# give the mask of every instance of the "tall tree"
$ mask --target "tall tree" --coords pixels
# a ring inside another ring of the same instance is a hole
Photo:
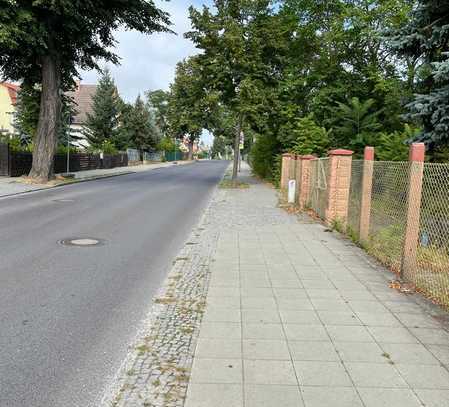
[[[176,70],[175,80],[170,89],[169,110],[169,117],[170,131],[173,136],[181,139],[188,138],[189,150],[189,159],[193,159],[193,151],[194,143],[198,141],[204,129],[210,129],[213,121],[218,101],[217,93],[206,88],[204,70],[197,55],[179,63]]]
[[[372,98],[365,101],[360,101],[358,97],[354,97],[347,103],[338,102],[337,105],[333,110],[333,135],[334,145],[353,149],[357,154],[361,154],[365,146],[374,144],[373,135],[380,130],[382,126],[379,120],[379,116],[382,112],[372,109],[375,102]]]
[[[415,140],[423,141],[432,149],[439,146],[449,146],[449,29],[449,2],[439,0],[419,0],[417,6],[411,13],[409,21],[405,26],[391,33],[391,44],[401,56],[414,59],[420,62],[421,66],[419,70],[417,89],[418,93],[414,96],[414,100],[408,105],[410,119],[423,125],[423,130]]]
[[[87,2],[82,0],[42,0],[38,1],[22,0],[0,0],[0,71],[3,77],[17,81],[23,81],[29,85],[42,84],[42,90],[38,128],[34,143],[33,165],[29,176],[41,181],[46,181],[54,175],[52,166],[61,114],[61,90],[68,90],[73,84],[73,78],[78,75],[77,69],[96,69],[99,58],[118,64],[118,58],[112,50],[115,43],[114,34],[121,27],[147,33],[167,31],[169,22],[168,15],[159,9],[149,0],[100,0]]]
[[[100,148],[105,141],[114,139],[115,134],[117,131],[120,102],[118,92],[114,81],[108,69],[106,69],[100,79],[92,101],[92,113],[88,113],[86,122],[83,131],[89,144],[95,148]]]
[[[166,91],[159,89],[160,90],[148,91],[146,94],[149,106],[155,118],[155,122],[164,137],[167,135],[168,127],[168,119],[169,101],[170,93]]]
[[[145,103],[139,95],[133,105],[126,105],[121,118],[120,129],[121,137],[128,141],[128,145],[138,149],[141,153],[156,146],[160,139],[160,134],[156,125],[154,118]]]
[[[276,72],[265,63],[265,58],[275,50],[275,38],[277,33],[273,30],[266,30],[266,22],[270,19],[270,0],[214,0],[214,10],[204,6],[202,12],[190,7],[190,14],[193,30],[186,34],[203,53],[198,56],[207,85],[219,93],[221,102],[231,110],[236,118],[236,125],[234,139],[234,162],[232,180],[236,179],[238,170],[240,135],[248,116],[255,111],[254,101],[260,100],[259,91],[274,79]]]

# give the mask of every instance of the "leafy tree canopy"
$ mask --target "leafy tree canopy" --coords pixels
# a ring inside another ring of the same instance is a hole
[[[52,165],[58,129],[61,121],[61,90],[68,90],[73,84],[73,78],[78,75],[78,69],[91,69],[98,68],[98,61],[102,59],[116,64],[120,60],[113,50],[115,44],[114,33],[121,27],[148,33],[168,30],[168,15],[155,7],[152,0],[99,0],[95,1],[73,0],[0,0],[0,73],[6,79],[22,81],[28,85],[41,84],[42,93],[37,132],[34,142],[33,164],[30,176],[44,182],[52,177]]]

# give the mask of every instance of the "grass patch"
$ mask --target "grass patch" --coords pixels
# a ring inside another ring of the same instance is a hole
[[[247,189],[249,188],[249,184],[244,182],[238,181],[234,181],[227,179],[225,179],[221,181],[219,185],[219,188],[226,189]]]

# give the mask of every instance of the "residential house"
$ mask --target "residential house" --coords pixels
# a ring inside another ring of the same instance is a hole
[[[17,94],[20,86],[11,83],[5,82],[0,82],[0,133],[14,133],[15,131],[13,125],[15,107],[17,100]]]
[[[87,115],[92,113],[93,96],[96,94],[97,85],[83,84],[77,82],[75,91],[67,92],[68,96],[72,98],[75,104],[76,115],[72,117],[71,126],[71,133],[76,140],[74,144],[80,147],[87,147],[89,144],[83,133],[83,127],[87,120]]]

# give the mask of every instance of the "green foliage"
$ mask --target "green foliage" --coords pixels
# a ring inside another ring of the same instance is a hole
[[[22,85],[18,93],[17,102],[14,117],[14,128],[18,133],[27,137],[31,140],[36,136],[40,107],[41,90],[35,86]]]
[[[162,151],[174,151],[177,147],[175,141],[174,142],[173,138],[167,137],[163,137],[159,142],[157,145],[157,150]]]
[[[215,134],[213,143],[211,151],[212,158],[220,158],[220,155],[223,159],[226,153],[226,149],[229,143],[229,141],[228,140],[228,144],[225,137],[220,135]]]
[[[278,177],[278,165],[276,165],[276,157],[280,151],[278,142],[274,138],[264,135],[260,135],[256,140],[252,148],[250,155],[250,162],[254,173],[259,176],[271,180],[276,180]]]
[[[294,141],[292,151],[299,155],[315,154],[318,157],[326,154],[330,146],[329,131],[324,128],[319,126],[314,122],[313,117],[309,115],[309,116],[303,118],[299,118],[285,126],[281,128],[281,132],[284,133],[288,132]]]
[[[36,136],[40,109],[41,90],[39,86],[30,86],[25,83],[21,87],[18,93],[17,102],[15,107],[14,120],[13,126],[25,144],[32,143]],[[62,108],[59,126],[57,135],[59,144],[67,145],[67,135],[70,130],[70,117],[75,116],[75,108],[73,100],[65,94],[61,96],[62,102]],[[71,134],[71,142],[76,141],[75,137]]]
[[[41,0],[37,1],[23,0],[0,0],[0,77],[21,82],[29,89],[39,85],[42,90],[42,101],[41,106],[46,107],[40,111],[38,130],[34,140],[35,149],[32,169],[30,175],[43,181],[47,180],[53,176],[52,156],[55,152],[60,124],[64,122],[61,117],[61,94],[74,86],[74,78],[79,76],[79,70],[98,69],[99,60],[108,61],[117,64],[120,60],[113,50],[116,44],[114,36],[120,29],[136,30],[148,34],[155,32],[168,31],[169,20],[168,15],[156,7],[153,1],[141,0],[101,0],[93,1],[71,0]]]
[[[170,133],[172,137],[181,138],[188,137],[191,143],[198,140],[203,130],[211,127],[216,109],[218,105],[218,95],[214,92],[206,91],[204,82],[205,78],[203,68],[197,55],[196,56],[178,63],[176,71],[175,80],[170,89],[170,95],[168,112]]]
[[[155,148],[160,140],[160,133],[153,116],[147,105],[139,95],[133,105],[125,104],[122,109],[122,112],[120,120],[120,129],[117,138],[121,143],[125,144],[129,147],[132,147],[142,151]]]
[[[205,88],[210,92],[216,93],[221,106],[229,111],[235,122],[233,134],[235,148],[238,144],[241,131],[249,127],[259,134],[269,126],[270,116],[267,111],[277,83],[276,67],[279,61],[276,54],[278,48],[285,46],[282,40],[286,34],[278,20],[273,17],[270,2],[265,0],[241,1],[229,1],[215,0],[212,7],[203,7],[202,11],[190,8],[192,31],[185,35],[203,52],[196,57],[202,69],[203,77],[206,81]],[[236,176],[238,154],[234,154],[234,163],[233,180]]]
[[[376,159],[383,161],[407,161],[409,152],[409,140],[413,139],[421,131],[406,124],[403,131],[397,131],[390,133],[380,133],[378,136],[376,146]]]
[[[168,121],[169,103],[170,93],[162,90],[156,90],[154,91],[148,91],[146,95],[148,100],[148,104],[151,111],[155,118],[155,125],[159,128],[162,135],[165,136],[167,135],[168,127]]]
[[[87,114],[87,119],[84,128],[84,133],[90,145],[96,148],[100,148],[105,141],[113,139],[117,130],[120,104],[118,92],[113,79],[110,74],[109,70],[105,70],[99,81],[96,91],[92,99],[92,113]]]
[[[79,149],[75,147],[72,146],[68,147],[65,145],[59,144],[56,150],[56,154],[65,155],[67,155],[68,149],[70,153],[71,154],[75,154],[79,152]]]
[[[100,59],[118,63],[118,58],[112,50],[115,44],[114,35],[120,27],[147,33],[167,31],[168,15],[155,7],[153,2],[142,0],[115,0],[88,2],[77,0],[64,0],[56,1],[44,0],[31,2],[27,0],[0,0],[0,70],[5,78],[18,81],[23,80],[32,85],[41,82],[41,66],[38,62],[46,55],[57,61],[61,70],[64,86],[70,86],[77,75],[77,69],[98,69],[98,63]]]
[[[364,146],[369,145],[373,145],[375,141],[375,134],[380,130],[382,126],[378,118],[381,111],[376,111],[372,108],[375,102],[372,98],[362,102],[357,97],[353,97],[348,104],[337,102],[337,106],[333,111],[333,133],[334,144],[343,147],[349,148],[360,154],[363,152]]]
[[[101,145],[101,149],[104,154],[108,154],[113,155],[118,153],[118,151],[115,145],[109,140],[105,140]]]
[[[403,132],[394,132],[392,133],[380,133],[378,136],[378,141],[376,147],[376,159],[383,161],[406,161],[408,156],[409,147],[406,143],[406,139]]]
[[[30,144],[29,140],[25,139],[18,135],[7,135],[0,137],[0,143],[9,144],[9,147],[11,151],[18,152],[32,152],[33,148],[31,142]]]
[[[449,58],[447,45],[449,40],[449,4],[443,1],[435,0],[419,0],[413,9],[406,25],[390,31],[390,39],[391,47],[397,51],[398,55],[407,61],[415,61],[414,68],[411,72],[411,81],[417,81],[415,98],[407,106],[409,111],[408,118],[413,121],[423,126],[423,131],[414,139],[426,142],[431,148],[449,145]]]

